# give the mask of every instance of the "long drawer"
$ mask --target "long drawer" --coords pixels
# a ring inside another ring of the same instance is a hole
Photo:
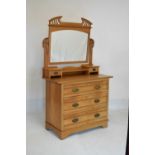
[[[93,82],[81,83],[76,84],[64,85],[64,94],[65,98],[67,96],[74,96],[82,94],[91,92],[92,91],[97,92],[101,91],[105,91],[108,90],[108,81],[106,80],[102,81],[97,81]]]
[[[95,106],[106,106],[107,104],[107,96],[106,96],[94,95],[96,96],[91,96],[92,98],[85,100],[78,100],[78,98],[69,98],[65,100],[64,101],[64,110],[66,111],[70,110],[68,111],[71,111],[79,110],[85,107],[87,108],[89,106],[93,108]]]
[[[69,118],[74,116],[81,115],[83,113],[87,113],[87,111],[96,111],[102,109],[107,110],[108,108],[107,104],[97,104],[99,105],[94,105],[82,107],[77,109],[71,110],[67,110],[63,112],[65,118]]]
[[[98,110],[89,112],[82,113],[84,114],[79,114],[79,115],[77,114],[76,116],[74,115],[68,118],[64,118],[64,129],[75,128],[75,127],[84,125],[84,124],[92,122],[92,123],[98,121],[102,121],[100,120],[106,121],[108,119],[107,114],[107,110],[101,109]]]
[[[83,93],[79,95],[73,96],[67,96],[63,98],[64,104],[73,102],[77,102],[83,100],[95,99],[103,97],[107,97],[108,95],[108,90],[104,90],[106,91],[102,91],[96,92],[97,91],[92,91],[88,93]]]

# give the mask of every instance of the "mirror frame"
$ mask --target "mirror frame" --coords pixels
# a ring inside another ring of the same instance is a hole
[[[61,20],[62,16],[58,16],[58,17],[51,18],[49,21],[49,26],[48,24],[49,28],[48,41],[49,46],[48,49],[48,57],[47,55],[48,61],[48,66],[58,64],[69,64],[82,63],[87,64],[89,63],[90,51],[90,41],[91,43],[90,36],[90,32],[92,23],[88,20],[84,18],[81,18],[82,22],[80,23],[63,22]],[[52,57],[51,52],[52,45],[51,40],[51,33],[53,32],[60,31],[62,30],[73,30],[87,33],[88,35],[87,52],[86,56],[86,60],[84,61],[72,61],[56,62],[51,62],[50,59],[51,55]]]

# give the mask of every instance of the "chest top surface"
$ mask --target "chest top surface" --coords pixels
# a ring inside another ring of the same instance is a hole
[[[90,81],[88,82],[94,81],[106,79],[112,78],[112,76],[107,75],[103,75],[102,74],[98,75],[84,75],[70,76],[63,77],[59,78],[55,78],[49,79],[47,80],[49,81],[60,84],[64,84],[75,83],[81,83],[86,82]]]

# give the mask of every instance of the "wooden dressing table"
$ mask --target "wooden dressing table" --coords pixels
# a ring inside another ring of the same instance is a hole
[[[90,38],[90,31],[92,23],[89,21],[83,18],[81,23],[77,23],[61,22],[61,16],[49,19],[49,36],[43,40],[44,56],[43,78],[45,78],[46,82],[46,121],[45,123],[46,129],[51,129],[62,139],[73,133],[100,126],[103,127],[108,127],[108,104],[109,84],[109,80],[113,76],[101,75],[99,73],[99,66],[94,66],[92,62],[92,55],[94,43],[93,39]]]

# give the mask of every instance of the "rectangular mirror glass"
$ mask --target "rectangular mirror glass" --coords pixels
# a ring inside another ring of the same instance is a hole
[[[87,57],[87,53],[88,37],[88,33],[83,32],[79,31],[71,30],[61,30],[59,31],[51,32],[51,36],[50,40],[51,42],[50,55],[50,62],[52,63],[59,62],[63,62],[82,61],[86,61]]]

